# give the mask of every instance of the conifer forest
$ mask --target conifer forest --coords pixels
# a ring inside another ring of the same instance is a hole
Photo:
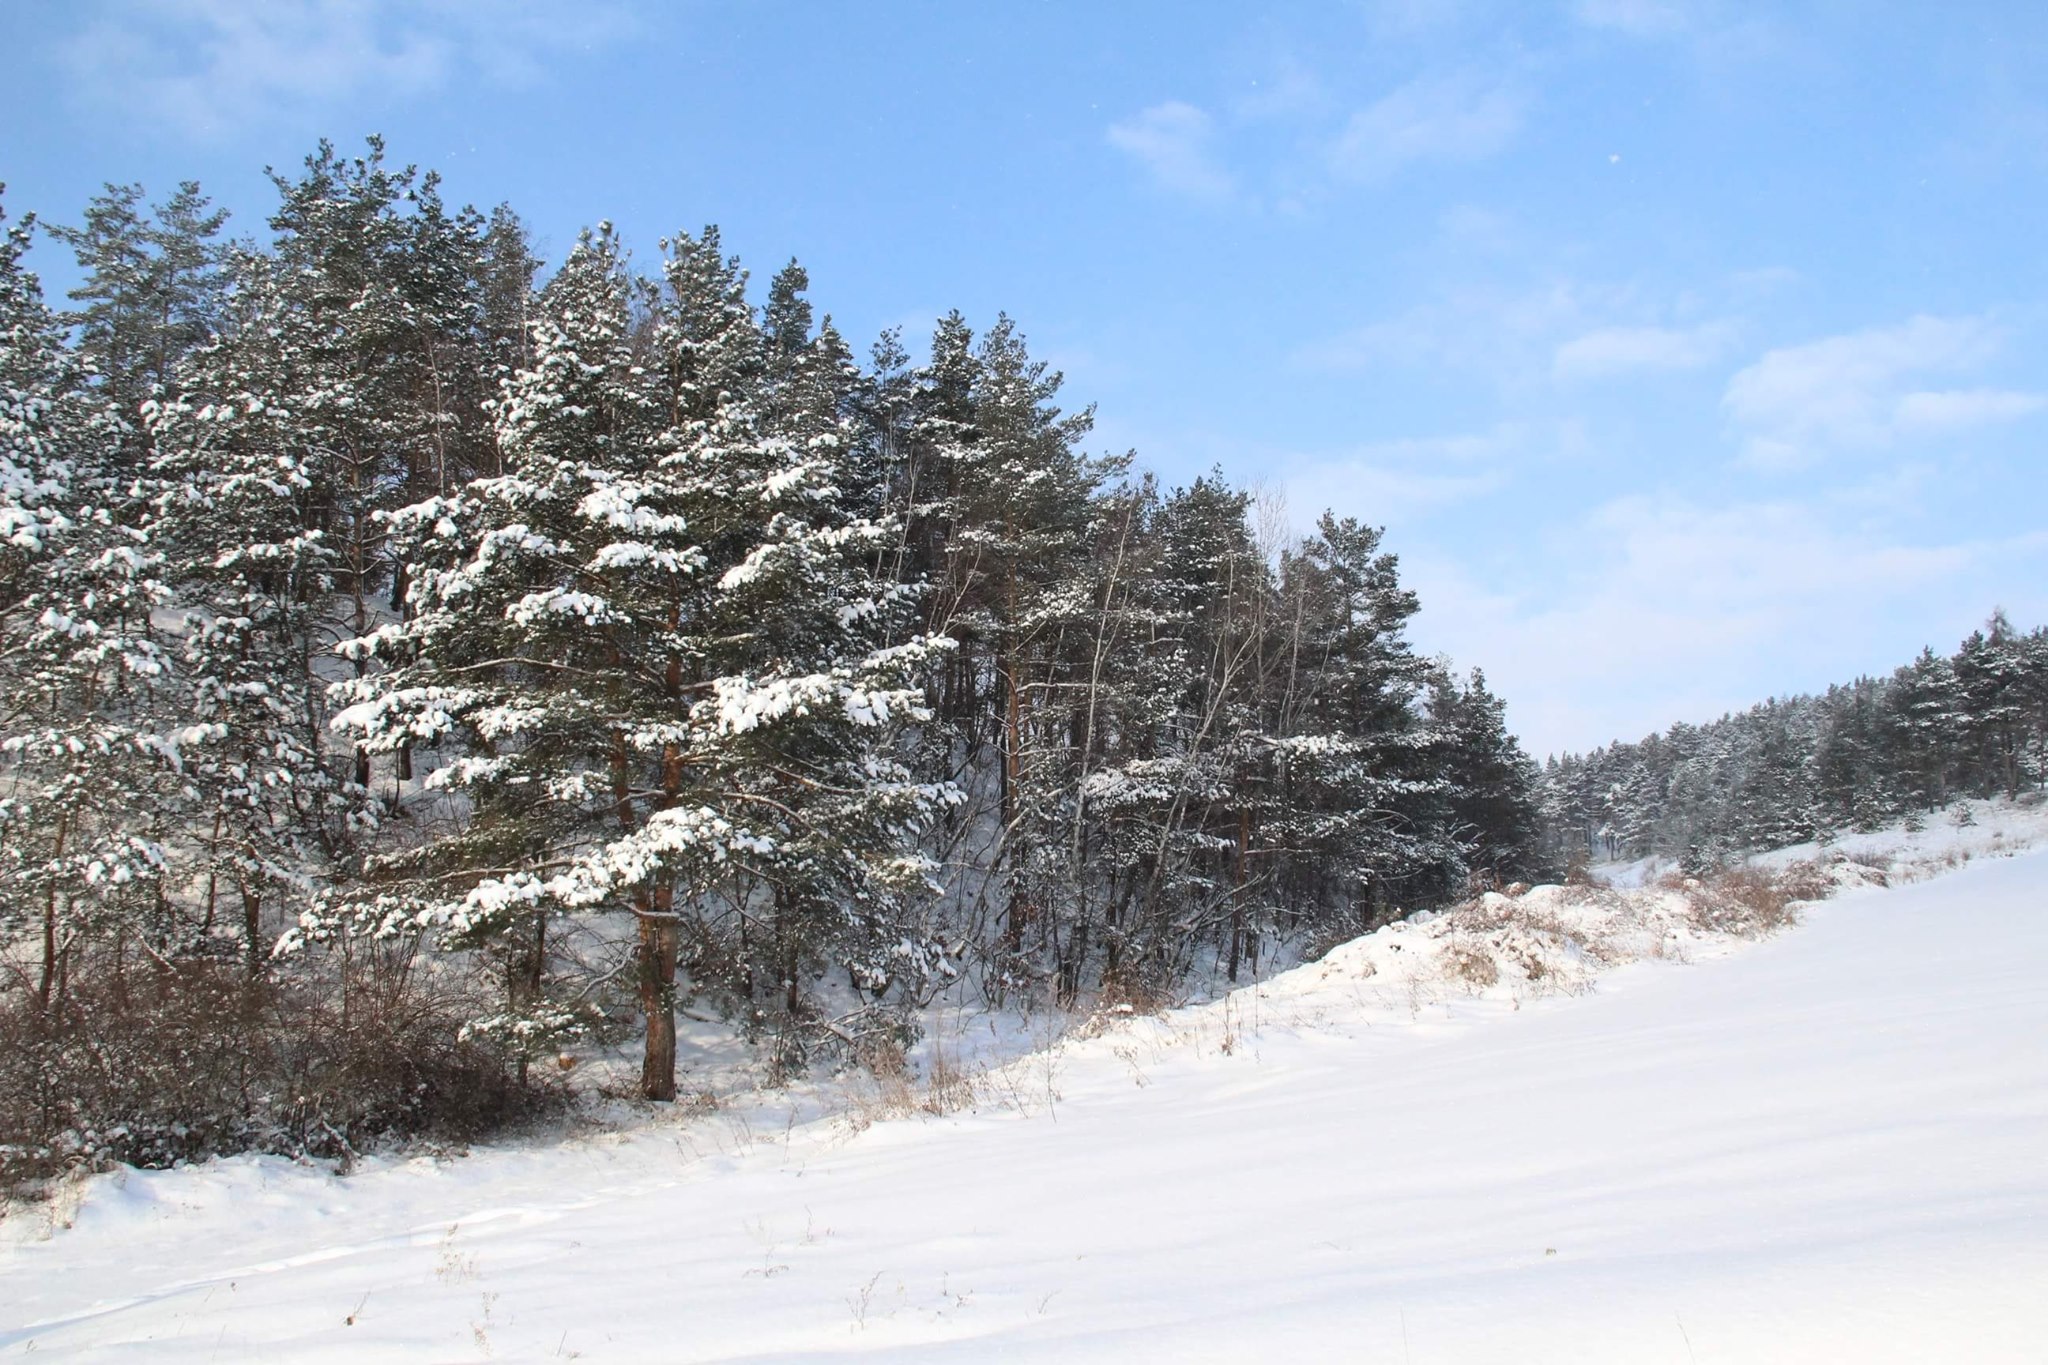
[[[12,212],[0,254],[0,1020],[0,1154],[9,1173],[106,1158],[149,1164],[245,1148],[344,1156],[385,1135],[473,1136],[560,1102],[573,1050],[597,1040],[637,1054],[639,1098],[678,1097],[678,1017],[722,1022],[786,1074],[909,1040],[921,1011],[947,992],[1026,1009],[1177,997],[1195,980],[1239,982],[1415,911],[1596,858],[1663,856],[1703,870],[1742,853],[2039,786],[2048,754],[2048,636],[1995,617],[1954,655],[1539,766],[1520,747],[1483,675],[1419,653],[1406,633],[1419,604],[1376,525],[1284,508],[1217,475],[1165,488],[1130,454],[1094,450],[1090,416],[1009,319],[940,318],[924,355],[840,335],[794,261],[755,282],[712,227],[632,248],[599,223],[557,265],[541,261],[513,209],[458,209],[373,139],[360,157],[324,144],[277,185],[268,223],[240,237],[199,187],[110,186],[67,224]],[[26,258],[35,239],[77,256],[79,287],[46,299]]]

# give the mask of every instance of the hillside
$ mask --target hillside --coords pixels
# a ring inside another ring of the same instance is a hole
[[[1503,978],[1481,992],[1403,978],[1388,964],[1432,941],[1430,924],[1396,926],[1215,1004],[1116,1024],[986,1075],[970,1108],[870,1122],[875,1112],[785,1126],[740,1108],[589,1139],[371,1166],[346,1181],[272,1157],[94,1179],[65,1230],[38,1237],[14,1218],[0,1350],[37,1359],[605,1360],[1357,1359],[1415,1361],[2035,1360],[2048,1317],[2038,1286],[2048,1281],[2048,1107],[2039,1041],[2048,1033],[2048,851],[2020,852],[1893,888],[1855,888],[1805,911],[1801,926],[1751,945],[1694,934],[1575,993],[1545,993]],[[1943,834],[1990,855],[2021,840],[1983,825]],[[1941,862],[1929,832],[1915,856]]]

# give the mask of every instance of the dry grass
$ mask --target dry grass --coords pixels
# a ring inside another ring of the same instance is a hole
[[[957,1068],[942,1046],[935,1043],[923,1077],[918,1077],[901,1045],[886,1039],[865,1044],[859,1054],[859,1075],[848,1088],[847,1119],[859,1130],[881,1121],[920,1115],[940,1116],[973,1107],[980,1092],[974,1079]]]
[[[1459,943],[1453,945],[1445,955],[1445,965],[1449,974],[1473,989],[1482,990],[1497,984],[1500,979],[1500,969],[1492,954],[1469,944]]]
[[[1810,864],[1797,864],[1797,874],[1746,865],[1731,867],[1689,888],[1693,916],[1703,930],[1742,937],[1761,937],[1797,923],[1794,901],[1820,898],[1833,888]]]
[[[1799,904],[1825,898],[1841,885],[1870,880],[1867,876],[1844,877],[1835,863],[1805,862],[1782,869],[1741,866],[1701,879],[1674,873],[1643,889],[1617,889],[1586,876],[1559,886],[1483,894],[1446,911],[1402,925],[1393,933],[1355,940],[1324,959],[1360,978],[1386,978],[1390,989],[1406,988],[1418,1000],[1434,999],[1442,992],[1522,997],[1585,992],[1607,968],[1644,959],[1686,960],[1703,940],[1764,937],[1797,923]]]
[[[1096,1014],[1116,1016],[1148,1016],[1157,1015],[1175,1007],[1179,1002],[1169,991],[1152,983],[1135,973],[1121,972],[1109,975],[1103,982],[1096,1010]]]

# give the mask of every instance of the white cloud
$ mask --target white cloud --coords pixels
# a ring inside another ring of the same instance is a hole
[[[1734,342],[1736,330],[1731,322],[1717,321],[1689,328],[1651,327],[1605,327],[1592,330],[1560,345],[1553,356],[1553,370],[1561,379],[1597,378],[1642,371],[1664,371],[1694,369],[1707,365],[1722,357]]]
[[[1881,447],[1910,431],[1946,430],[2018,418],[2043,406],[2040,395],[1991,390],[1924,391],[1908,387],[1915,376],[1943,372],[1972,372],[1995,355],[2003,337],[1986,319],[1917,317],[1897,326],[1877,328],[1773,350],[1732,377],[1723,396],[1723,411],[1744,440],[1744,459],[1758,466],[1786,468],[1809,464],[1830,450]]]
[[[1282,481],[1288,510],[1304,531],[1326,510],[1374,524],[1396,524],[1412,520],[1423,512],[1470,501],[1498,491],[1508,483],[1508,475],[1499,469],[1451,473],[1399,468],[1358,457],[1307,464],[1291,470]]]
[[[308,113],[357,95],[415,97],[467,76],[505,84],[537,79],[549,52],[616,41],[633,27],[622,9],[611,3],[559,6],[535,0],[499,4],[476,0],[407,3],[397,0],[124,0],[65,41],[57,56],[76,79],[81,98],[126,108],[189,134],[214,135],[282,114]]]
[[[1138,161],[1157,184],[1171,191],[1205,199],[1223,199],[1233,191],[1232,179],[1213,158],[1214,121],[1203,110],[1181,101],[1168,101],[1147,108],[1129,120],[1112,125],[1106,134],[1109,142]]]
[[[1331,152],[1331,169],[1343,179],[1379,181],[1417,162],[1472,162],[1490,157],[1506,149],[1521,131],[1529,102],[1516,84],[1470,71],[1426,75],[1398,88],[1352,116]]]
[[[1765,266],[1734,271],[1727,278],[1728,291],[1737,299],[1755,302],[1773,299],[1805,283],[1805,277],[1795,269],[1783,266]]]
[[[1572,0],[1571,17],[1584,28],[1641,42],[1659,42],[1678,46],[1709,67],[1729,68],[1771,58],[1797,55],[1801,49],[1778,19],[1764,12],[1770,7],[1722,3],[1718,0]]]
[[[1403,553],[1404,573],[1425,604],[1414,631],[1418,645],[1482,667],[1510,705],[1510,720],[1537,755],[1641,736],[1680,720],[1701,722],[1777,695],[1824,688],[1860,671],[1880,672],[1907,661],[1922,645],[1949,643],[2000,600],[2026,617],[2048,603],[2038,591],[2015,598],[2015,585],[2040,582],[2048,565],[2048,535],[1924,542],[1870,524],[1869,509],[1852,499],[1704,504],[1674,497],[1634,495],[1611,500],[1482,573],[1467,548]]]
[[[1368,444],[1353,452],[1353,458],[1379,463],[1437,466],[1448,463],[1469,466],[1512,458],[1525,453],[1531,448],[1535,433],[1525,423],[1503,422],[1485,431],[1436,436],[1397,438]]]
[[[2042,410],[2048,403],[2048,396],[2040,393],[1979,388],[1966,390],[1922,391],[1905,394],[1898,402],[1896,415],[1900,427],[1938,431],[2013,420]]]
[[[1512,252],[1520,240],[1515,221],[1508,215],[1472,204],[1458,204],[1445,209],[1438,217],[1439,240],[1442,246],[1455,253],[1500,256]]]
[[[1394,317],[1365,324],[1297,350],[1294,360],[1308,369],[1343,370],[1425,366],[1454,368],[1478,372],[1506,384],[1548,373],[1559,339],[1588,329],[1595,320],[1631,310],[1631,290],[1566,279],[1517,292],[1481,290],[1457,293],[1416,307]]]
[[[1510,486],[1523,469],[1580,445],[1584,433],[1572,422],[1542,424],[1506,420],[1482,431],[1380,440],[1331,454],[1280,456],[1266,462],[1283,470],[1280,480],[1297,529],[1306,532],[1325,509],[1376,524],[1400,524],[1430,512],[1482,499]]]

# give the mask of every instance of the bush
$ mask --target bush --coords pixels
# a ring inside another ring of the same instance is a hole
[[[45,1011],[25,989],[0,993],[0,1175],[0,1187],[15,1189],[62,1172],[121,1163],[152,1167],[249,1150],[332,1159],[346,1167],[369,1146],[403,1138],[465,1143],[564,1105],[568,1093],[558,1082],[524,1083],[515,1059],[495,1044],[463,1036],[464,1004],[437,978],[420,977],[392,956],[330,957],[272,979],[250,981],[240,966],[215,960],[133,964],[107,951],[78,958],[62,1001]]]
[[[1812,864],[1798,864],[1784,872],[1740,863],[1719,872],[1702,884],[1695,898],[1695,915],[1703,927],[1719,932],[1755,936],[1772,933],[1797,923],[1795,900],[1823,898],[1831,888]]]

